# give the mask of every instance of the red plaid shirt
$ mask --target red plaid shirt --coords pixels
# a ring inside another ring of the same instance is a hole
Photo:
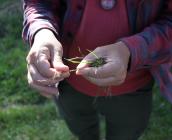
[[[127,11],[128,15],[129,22],[130,34],[129,36],[120,38],[118,39],[126,43],[131,53],[131,63],[129,72],[135,72],[142,69],[145,69],[150,71],[161,90],[164,96],[172,103],[172,75],[171,71],[172,67],[172,0],[126,0]],[[31,45],[33,41],[33,38],[36,32],[43,28],[47,28],[53,31],[56,35],[61,37],[65,42],[70,42],[72,37],[75,36],[82,18],[82,14],[84,13],[84,8],[86,5],[86,0],[78,0],[74,1],[68,0],[50,0],[52,1],[44,0],[24,0],[24,19],[23,38]],[[67,7],[67,9],[64,8]]]

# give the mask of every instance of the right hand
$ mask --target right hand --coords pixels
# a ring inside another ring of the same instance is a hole
[[[63,64],[62,59],[63,51],[61,43],[57,40],[53,32],[47,29],[42,29],[36,33],[33,44],[28,54],[26,59],[28,64],[28,82],[31,87],[39,91],[43,96],[48,97],[58,94],[58,88],[54,85],[57,84],[57,83],[70,75],[69,71],[69,67]]]

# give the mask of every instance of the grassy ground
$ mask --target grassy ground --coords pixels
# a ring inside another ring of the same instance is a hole
[[[22,18],[17,2],[19,3],[21,1],[13,0],[15,1],[5,0],[0,0],[0,50],[0,89],[0,139],[3,140],[76,140],[71,134],[65,125],[56,108],[54,104],[51,100],[47,100],[39,96],[36,92],[32,90],[27,86],[26,75],[26,67],[25,58],[28,50],[23,43],[21,38]],[[154,89],[154,94],[153,111],[151,116],[150,123],[142,138],[139,140],[172,140],[172,109],[170,104],[161,97],[157,88]],[[102,131],[104,126],[102,122]],[[9,4],[13,2],[12,6]]]

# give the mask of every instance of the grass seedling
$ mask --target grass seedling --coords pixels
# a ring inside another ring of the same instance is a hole
[[[95,60],[91,61],[86,60],[88,61],[82,61],[83,57],[84,58],[83,53],[82,53],[80,48],[78,46],[78,49],[80,53],[82,56],[82,57],[76,57],[68,59],[64,58],[66,60],[69,62],[73,63],[74,64],[84,63],[89,64],[89,67],[99,67],[105,64],[106,64],[106,59],[102,57],[98,57],[94,52],[88,49],[86,50],[93,55],[94,57],[95,55]],[[71,72],[76,71],[76,69],[72,70],[69,71]]]
[[[82,57],[76,57],[68,59],[64,58],[66,60],[69,62],[74,64],[85,63],[89,65],[89,67],[95,67],[97,68],[102,66],[107,63],[106,59],[102,57],[98,57],[94,52],[88,49],[87,50],[88,52],[92,54],[95,58],[95,59],[91,61],[92,60],[88,61],[89,60],[85,61],[82,61],[82,60],[84,57],[83,53],[82,53],[80,48],[78,46],[79,50],[79,51]],[[107,93],[108,96],[111,96],[111,87],[109,86],[105,87],[101,87],[100,89]],[[70,70],[70,72],[74,72],[78,69],[72,69],[74,70]],[[96,97],[98,97],[99,94],[97,93]],[[98,98],[95,98],[95,102],[96,100]]]
[[[83,53],[82,53],[80,48],[78,46],[78,49],[81,55],[81,57],[77,57],[66,59],[68,58],[62,58],[65,60],[71,63],[75,64],[84,63],[89,64],[90,67],[99,67],[105,64],[106,64],[105,58],[99,57],[92,51],[87,49],[88,52],[95,56],[95,60],[93,61],[82,61],[82,60],[84,57]],[[51,78],[47,80],[38,80],[38,82],[49,82],[54,80],[58,77],[60,77],[60,74],[56,72],[55,72],[54,76]],[[78,69],[72,69],[74,70],[70,70],[70,72],[74,72]]]
[[[99,57],[92,51],[87,49],[88,52],[92,54],[95,58],[95,59],[91,61],[90,59],[90,61],[86,60],[87,61],[82,61],[84,57],[83,53],[82,53],[80,48],[78,46],[78,49],[81,55],[81,57],[77,57],[66,59],[68,58],[62,58],[65,60],[71,63],[75,64],[84,63],[88,64],[89,67],[95,67],[97,68],[107,63],[105,58],[101,57]],[[56,79],[58,76],[59,78],[61,73],[59,73],[55,72],[54,76],[51,78],[47,80],[38,80],[38,82],[50,82],[50,83],[55,80],[56,80]],[[70,72],[74,72],[78,69],[73,69],[71,70],[70,71]],[[105,90],[107,90],[109,92],[106,87]]]
[[[94,52],[87,49],[88,53],[89,52],[95,56],[95,60],[91,62],[89,66],[92,67],[99,67],[105,64],[106,64],[106,62],[105,58],[101,57],[98,57]]]

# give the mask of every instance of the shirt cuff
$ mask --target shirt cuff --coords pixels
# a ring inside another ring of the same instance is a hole
[[[26,36],[24,35],[26,37],[24,37],[27,42],[28,42],[31,47],[34,41],[34,37],[36,33],[42,29],[48,29],[52,31],[56,37],[58,37],[58,33],[56,29],[52,26],[53,25],[48,22],[43,21],[39,21],[39,24],[35,22],[36,23],[32,23],[32,24],[29,28],[29,29],[25,31],[27,31]]]
[[[134,35],[132,36],[120,39],[120,41],[124,42],[129,49],[130,51],[131,56],[130,61],[129,72],[132,72],[137,70],[146,68],[150,68],[150,65],[148,65],[148,61],[147,61],[149,53],[148,52],[148,44],[146,42],[141,36],[137,35]]]

